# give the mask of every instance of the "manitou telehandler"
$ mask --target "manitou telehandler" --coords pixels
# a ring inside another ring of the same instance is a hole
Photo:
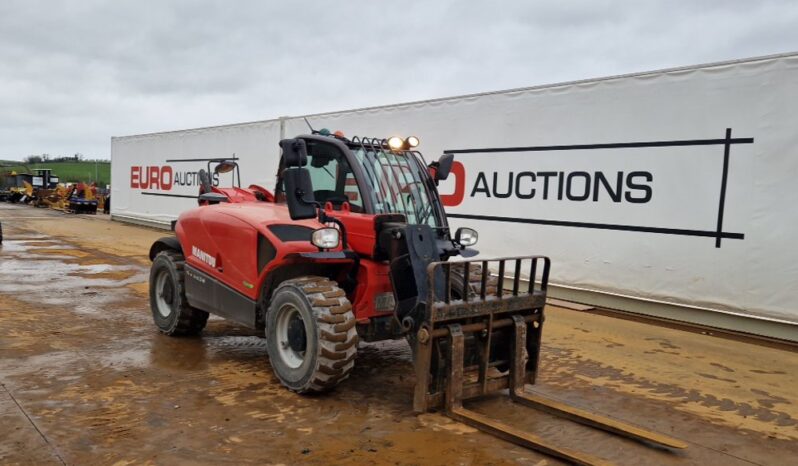
[[[255,185],[241,189],[239,168],[234,161],[215,159],[200,174],[199,206],[181,214],[173,226],[176,236],[159,239],[151,248],[150,301],[155,324],[166,335],[190,335],[202,332],[210,312],[264,332],[271,365],[280,382],[297,393],[324,392],[346,379],[354,366],[358,340],[371,341],[406,338],[413,351],[416,378],[414,409],[418,412],[439,408],[453,418],[513,442],[580,464],[601,464],[600,459],[559,446],[464,408],[462,401],[507,389],[512,400],[634,439],[673,448],[687,447],[683,442],[559,403],[525,391],[525,384],[535,383],[550,263],[547,257],[531,256],[487,260],[449,261],[450,257],[474,257],[477,232],[468,228],[450,229],[436,186],[448,176],[452,163],[452,154],[428,164],[417,150],[417,137],[381,139],[351,138],[324,130],[279,142],[282,151],[274,193]],[[211,171],[215,174],[232,172],[233,188],[221,188],[211,185]]]

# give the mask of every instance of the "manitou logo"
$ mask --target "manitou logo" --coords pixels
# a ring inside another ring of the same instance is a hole
[[[440,196],[445,206],[459,206],[467,194],[472,198],[520,199],[525,200],[534,199],[583,202],[598,202],[606,199],[616,203],[626,202],[636,204],[643,204],[651,201],[653,192],[651,185],[655,179],[650,171],[611,172],[607,173],[600,171],[511,171],[507,172],[491,171],[478,171],[472,185],[467,187],[465,167],[459,162],[453,162],[451,175],[454,179],[455,188],[452,194]]]
[[[216,268],[216,260],[215,256],[209,254],[203,251],[196,246],[192,246],[192,255],[197,258],[211,267]]]

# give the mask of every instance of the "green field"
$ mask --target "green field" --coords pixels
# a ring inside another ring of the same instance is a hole
[[[37,164],[27,164],[23,165],[18,162],[0,162],[0,171],[14,171],[22,173],[34,170],[38,168],[48,168],[53,170],[53,174],[59,177],[61,182],[90,182],[97,181],[98,186],[103,187],[110,183],[110,162],[99,162],[97,163],[88,161],[74,162],[52,162]]]

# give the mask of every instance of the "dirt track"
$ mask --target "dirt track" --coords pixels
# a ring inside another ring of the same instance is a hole
[[[389,464],[560,464],[551,458],[513,446],[435,414],[412,415],[411,402],[413,379],[409,348],[402,342],[360,346],[354,376],[328,396],[300,397],[280,387],[268,364],[264,342],[258,335],[222,320],[212,319],[200,338],[170,338],[158,334],[151,322],[147,297],[147,251],[152,241],[166,233],[109,222],[104,217],[78,218],[51,211],[0,204],[0,217],[5,235],[0,257],[0,464]],[[677,453],[657,450],[513,406],[503,397],[487,400],[469,406],[567,446],[587,451],[620,464],[787,464],[798,454],[798,357],[792,352],[547,306],[541,376],[535,390],[690,442],[689,450]]]

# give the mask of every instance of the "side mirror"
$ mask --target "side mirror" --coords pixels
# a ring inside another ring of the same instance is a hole
[[[282,150],[284,162],[286,167],[304,167],[307,163],[307,149],[305,141],[301,139],[283,139],[279,144]]]
[[[473,229],[465,227],[461,227],[456,230],[454,242],[464,247],[468,247],[473,246],[477,243],[478,239],[478,233]]]
[[[449,153],[441,156],[438,161],[438,165],[436,171],[436,181],[442,181],[447,179],[450,173],[453,163],[454,155]]]
[[[292,220],[298,220],[315,218],[317,214],[317,205],[315,201],[312,189],[312,185],[309,171],[305,168],[301,167],[292,167],[284,169],[283,176],[284,187],[290,216]]]
[[[317,204],[314,198],[309,171],[304,167],[307,163],[307,149],[305,141],[301,139],[283,139],[279,144],[282,150],[283,161],[285,166],[283,173],[283,183],[290,216],[292,220],[310,219],[317,216]]]

